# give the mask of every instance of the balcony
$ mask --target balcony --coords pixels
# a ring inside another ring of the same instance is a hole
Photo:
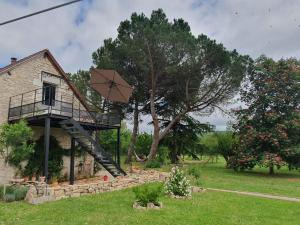
[[[83,123],[87,123],[102,126],[120,126],[121,121],[120,119],[120,115],[111,113],[100,113],[88,111],[86,109],[80,102],[76,97],[73,92],[69,90],[56,87],[50,86],[45,86],[42,88],[20,94],[15,96],[10,97],[9,109],[8,114],[8,121],[14,121],[19,120],[23,118],[33,118],[43,116],[56,116],[64,118],[72,118],[77,121]]]

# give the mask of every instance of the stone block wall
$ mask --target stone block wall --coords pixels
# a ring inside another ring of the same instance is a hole
[[[110,191],[114,191],[132,187],[142,184],[153,182],[161,182],[165,181],[169,174],[152,170],[150,171],[143,171],[140,173],[134,174],[130,174],[124,177],[119,177],[115,179],[108,181],[104,181],[100,178],[97,182],[94,179],[92,183],[87,182],[83,184],[67,185],[62,185],[54,187],[49,186],[44,183],[38,183],[35,185],[31,185],[28,192],[26,197],[26,201],[32,204],[38,204],[47,201],[52,201],[67,198],[73,197],[77,197]]]

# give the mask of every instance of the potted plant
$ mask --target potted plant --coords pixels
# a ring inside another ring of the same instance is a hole
[[[31,177],[31,181],[35,182],[36,180],[36,174],[34,173]]]
[[[28,173],[24,170],[23,169],[22,174],[24,181],[25,182],[29,181],[29,177]]]
[[[45,182],[45,178],[47,177],[43,176],[39,176],[39,182]]]
[[[24,182],[25,182],[29,181],[29,177],[30,176],[26,175],[24,177],[23,175]]]

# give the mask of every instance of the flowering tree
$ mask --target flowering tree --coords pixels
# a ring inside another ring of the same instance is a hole
[[[276,61],[262,56],[255,63],[249,75],[249,79],[246,86],[241,92],[241,100],[247,104],[247,109],[236,110],[237,122],[234,127],[239,136],[240,141],[239,146],[240,146],[235,155],[231,160],[231,165],[236,169],[250,169],[257,165],[268,167],[270,175],[274,173],[274,166],[279,167],[287,163],[292,168],[298,168],[300,164],[300,149],[294,146],[299,145],[300,119],[299,113],[300,105],[300,87],[298,79],[300,72],[300,66],[298,61],[292,59]]]
[[[166,182],[165,187],[166,193],[172,196],[189,197],[191,196],[191,187],[189,182],[181,170],[180,170],[177,166],[172,168],[169,180]]]

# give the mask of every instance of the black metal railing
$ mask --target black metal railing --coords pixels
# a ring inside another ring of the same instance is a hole
[[[47,114],[64,116],[65,117],[72,118],[77,121],[82,122],[104,125],[111,126],[119,126],[121,122],[120,119],[120,115],[111,113],[104,113],[92,112],[88,111],[74,95],[74,94],[71,90],[55,87],[55,91],[52,86],[47,86],[42,88],[10,97],[9,105],[8,118],[9,121],[15,120],[42,115],[47,115]]]

